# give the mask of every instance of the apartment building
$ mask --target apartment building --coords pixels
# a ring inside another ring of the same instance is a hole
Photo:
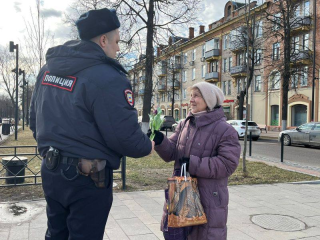
[[[196,37],[194,27],[189,27],[189,34],[188,38],[173,36],[169,38],[168,45],[164,46],[158,46],[154,65],[153,82],[154,88],[152,102],[154,107],[160,106],[164,115],[172,115],[177,119],[185,118],[190,110],[189,103],[191,86],[197,82],[206,81],[216,85],[221,88],[226,97],[223,106],[227,119],[239,119],[239,93],[244,90],[247,82],[247,61],[246,34],[254,34],[255,40],[255,59],[253,77],[248,93],[248,109],[244,107],[243,117],[247,116],[252,120],[262,124],[266,124],[270,129],[279,130],[281,126],[282,102],[282,91],[280,67],[283,54],[283,43],[275,37],[271,37],[270,31],[273,23],[267,20],[265,14],[272,6],[274,0],[269,0],[259,6],[256,1],[248,5],[242,3],[230,1],[225,5],[224,17],[208,26],[209,30],[205,31],[205,26],[199,26],[199,31]],[[287,126],[292,127],[311,121],[313,69],[313,19],[315,15],[313,11],[314,0],[297,0],[293,18],[295,22],[291,27],[291,35],[292,49],[297,53],[290,64],[300,71],[292,72],[290,83]],[[144,92],[144,60],[142,56],[139,62],[129,73],[135,94],[135,106],[141,117]],[[315,112],[313,120],[317,121],[320,113],[319,94],[319,62],[317,58],[320,54],[319,49],[320,38],[316,34],[316,59],[315,64],[316,68],[314,96],[314,104]],[[249,33],[247,32],[245,21],[249,11],[255,16],[255,23]],[[319,20],[320,14],[320,4],[317,0],[318,9],[316,15]]]

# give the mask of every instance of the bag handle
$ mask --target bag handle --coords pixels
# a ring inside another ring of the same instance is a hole
[[[186,182],[187,180],[187,174],[186,167],[186,163],[183,163],[181,167],[181,171],[179,172],[181,172],[180,176],[183,177],[183,171],[184,173],[184,177]]]

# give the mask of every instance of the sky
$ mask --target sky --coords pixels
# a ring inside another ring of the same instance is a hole
[[[0,0],[0,45],[6,46],[11,40],[19,44],[23,44],[23,39],[26,32],[25,25],[25,21],[30,21],[31,17],[30,8],[34,11],[36,10],[36,0]],[[69,12],[71,4],[75,0],[41,0],[41,6],[42,12],[45,18],[45,27],[54,33],[55,43],[60,44],[68,40],[70,32],[69,27],[63,22],[64,14]],[[219,19],[223,16],[225,3],[229,0],[203,0],[202,5],[203,11],[199,12],[199,21],[198,25],[204,24],[207,30],[209,24]],[[194,25],[195,33],[199,32],[198,26]],[[188,30],[185,31],[185,36],[188,36]]]

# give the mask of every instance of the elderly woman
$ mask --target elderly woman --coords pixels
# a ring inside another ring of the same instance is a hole
[[[238,139],[237,133],[232,126],[227,123],[221,105],[225,99],[223,93],[219,88],[212,84],[205,82],[194,84],[191,91],[191,99],[190,101],[191,111],[185,121],[181,121],[177,127],[175,132],[168,138],[160,132],[156,132],[155,141],[155,150],[165,162],[175,161],[174,167],[175,169],[174,174],[178,175],[182,163],[186,163],[190,174],[198,179],[198,184],[201,201],[208,220],[207,224],[192,227],[191,234],[188,228],[177,229],[185,232],[170,236],[170,227],[168,232],[164,232],[165,239],[218,240],[225,240],[227,237],[227,227],[226,227],[228,211],[228,177],[236,170],[239,160],[241,148]]]

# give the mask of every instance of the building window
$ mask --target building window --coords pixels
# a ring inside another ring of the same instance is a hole
[[[164,102],[165,102],[165,93],[162,93],[161,96],[161,101]]]
[[[228,6],[227,11],[227,17],[231,16],[231,6]]]
[[[192,80],[195,80],[195,68],[192,68]]]
[[[255,91],[260,92],[261,90],[261,75],[256,75],[255,78]]]
[[[272,105],[271,108],[271,126],[278,126],[279,124],[279,105]]]
[[[262,62],[262,50],[261,49],[257,49],[255,53],[255,59],[256,65],[260,65]]]
[[[228,82],[224,81],[222,83],[222,90],[224,94],[225,96],[227,92],[226,90],[227,84],[227,83]]]
[[[304,123],[307,123],[307,107],[306,105],[298,104],[293,106],[292,105],[291,112],[291,116],[292,126],[299,126],[303,124],[304,124],[306,125],[301,128],[304,130],[311,130],[313,124],[306,124]]]
[[[232,57],[229,57],[229,73],[230,71],[230,70],[232,66]]]
[[[225,59],[227,58],[223,59],[223,72],[226,72],[227,68],[227,59]]]
[[[310,2],[309,1],[305,1],[304,3],[304,7],[303,12],[304,16],[310,16]]]
[[[274,15],[273,16],[273,20],[274,18],[273,23],[273,30],[276,31],[280,29],[281,25],[281,15],[282,14],[278,13]]]
[[[274,43],[273,46],[273,60],[279,60],[280,58],[280,43],[278,42],[276,43]]]
[[[277,73],[272,73],[270,77],[271,86],[270,86],[272,90],[275,90],[280,88],[280,83],[281,77],[279,72],[275,72]]]
[[[230,95],[231,95],[231,80],[228,80],[228,90],[227,94]]]
[[[295,5],[294,14],[293,12],[294,16],[294,17],[298,17],[302,14],[300,14],[301,10],[300,5],[296,4],[298,5]]]
[[[243,53],[239,53],[241,54],[237,54],[237,66],[240,66],[244,64],[243,57]]]
[[[205,47],[207,46],[203,45],[202,48],[202,57],[205,57],[205,53],[206,49]]]
[[[256,24],[255,28],[255,32],[256,38],[259,38],[263,36],[263,23],[262,21],[258,21]]]
[[[179,93],[175,93],[175,100],[180,100],[180,94]]]
[[[228,47],[228,35],[224,35],[223,38],[223,48],[225,51]]]
[[[301,86],[307,86],[308,82],[308,68],[307,66],[303,68],[303,71],[301,77]]]
[[[206,70],[206,65],[203,65],[202,68],[202,78],[205,78]]]
[[[238,79],[237,82],[237,92],[239,95],[242,90],[242,83],[243,85],[242,79]]]
[[[309,34],[304,34],[303,37],[303,47],[302,45],[303,49],[304,50],[309,50]]]
[[[196,55],[196,49],[193,49],[192,54],[192,61],[195,61]]]
[[[187,64],[188,60],[188,56],[187,53],[184,53],[183,56],[183,63],[186,64]]]
[[[170,92],[168,92],[167,97],[167,101],[170,102],[171,102],[172,98],[171,95],[173,94]]]
[[[298,53],[299,51],[299,43],[300,39],[299,36],[294,36],[296,37],[292,37],[292,49],[294,53]]]
[[[295,74],[291,75],[291,86],[292,88],[296,88],[298,84],[299,76],[298,74]]]
[[[186,88],[184,88],[182,93],[183,95],[183,99],[186,99]]]
[[[215,62],[210,62],[210,71],[208,72],[218,72],[219,64],[219,62],[217,61],[213,61]]]
[[[185,69],[182,73],[182,81],[185,82],[187,81],[187,72]]]

